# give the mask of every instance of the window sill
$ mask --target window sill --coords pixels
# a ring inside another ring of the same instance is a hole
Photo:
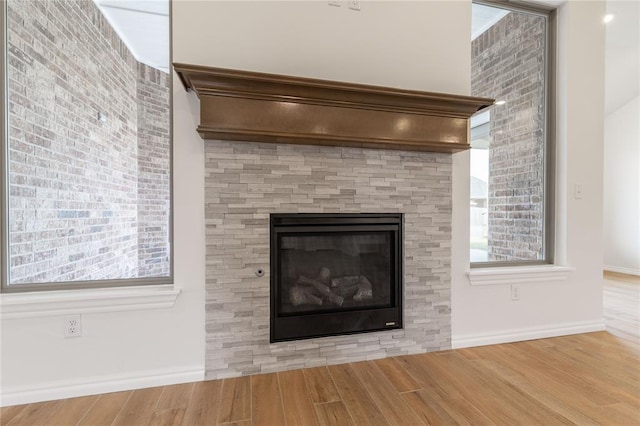
[[[546,283],[567,280],[575,268],[565,266],[546,265],[533,266],[502,267],[471,269],[467,274],[471,286],[498,285],[504,285],[520,283]]]
[[[79,290],[69,290],[7,294],[0,295],[0,319],[28,318],[83,313],[114,312],[166,308],[174,306],[182,289],[169,285],[157,285],[155,286],[140,286],[125,288],[118,288]]]

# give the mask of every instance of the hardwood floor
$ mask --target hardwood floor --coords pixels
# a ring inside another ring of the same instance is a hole
[[[604,332],[586,334],[409,356],[270,374],[137,390],[2,408],[1,416],[2,425],[259,425],[330,425],[509,424],[594,424],[627,425],[640,424],[640,347],[635,343]]]
[[[606,273],[604,283],[604,313],[608,331],[515,343],[400,357],[371,361],[253,376],[137,390],[1,408],[0,425],[81,425],[86,426],[119,425],[134,426],[145,425],[374,425],[465,424],[482,425],[579,424],[640,425],[640,283],[635,277]]]

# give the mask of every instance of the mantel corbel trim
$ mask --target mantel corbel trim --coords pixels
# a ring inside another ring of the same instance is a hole
[[[371,148],[447,152],[456,152],[469,148],[469,118],[477,111],[493,104],[493,99],[406,90],[391,88],[200,66],[175,63],[174,67],[186,89],[194,91],[200,99],[200,124],[197,129],[203,139],[366,147]]]

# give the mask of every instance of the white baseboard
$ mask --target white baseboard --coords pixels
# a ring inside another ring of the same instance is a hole
[[[549,326],[527,328],[506,330],[490,333],[483,333],[452,336],[452,348],[457,349],[471,347],[531,340],[575,334],[592,332],[605,330],[605,323],[602,321],[594,321],[567,323]]]
[[[603,269],[606,271],[614,272],[631,275],[640,276],[640,270],[638,269],[628,268],[609,265],[604,265]]]
[[[3,388],[0,394],[0,407],[60,399],[144,388],[200,381],[204,381],[204,366],[194,366],[194,368],[153,370],[130,374],[104,376],[72,381],[59,381],[40,384],[36,386],[29,386],[9,388]]]

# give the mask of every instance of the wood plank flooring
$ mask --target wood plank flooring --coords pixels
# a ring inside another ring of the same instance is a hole
[[[144,389],[3,408],[0,415],[2,425],[238,425],[418,425],[425,424],[522,425],[589,424],[640,425],[640,345],[605,332],[599,332],[524,342],[449,351],[230,379]]]
[[[604,282],[605,316],[608,331],[515,343],[392,358],[387,359],[237,378],[137,390],[1,408],[0,425],[80,425],[84,426],[119,425],[289,425],[402,425],[443,424],[490,425],[571,424],[640,425],[640,283],[634,281],[636,277],[606,274]]]

